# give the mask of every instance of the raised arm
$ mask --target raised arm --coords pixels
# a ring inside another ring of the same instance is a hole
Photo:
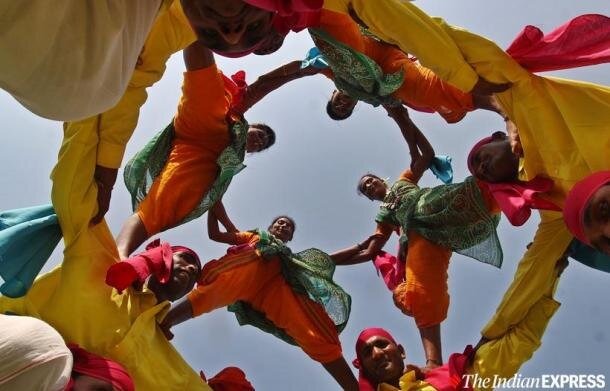
[[[426,170],[430,167],[431,162],[434,157],[434,150],[427,139],[409,117],[407,109],[402,106],[396,107],[385,107],[390,117],[393,118],[399,127],[403,136],[409,147],[411,158],[411,169],[413,176],[413,180],[418,181]]]
[[[235,244],[235,234],[239,231],[230,220],[221,201],[218,201],[208,212],[208,216],[207,225],[209,238],[213,241],[230,244]],[[224,226],[225,232],[220,231],[219,221]]]
[[[307,76],[314,75],[320,72],[320,69],[309,66],[301,70],[301,61],[297,60],[284,65],[269,72],[261,76],[253,83],[248,88],[241,110],[243,114],[267,95],[273,91],[281,87],[288,82]]]
[[[188,71],[192,71],[209,67],[215,63],[214,57],[212,52],[198,41],[195,41],[183,50],[183,56],[186,68]]]

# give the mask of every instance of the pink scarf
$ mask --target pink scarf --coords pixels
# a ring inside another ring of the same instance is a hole
[[[602,171],[593,174],[578,182],[573,186],[566,198],[563,215],[565,223],[572,234],[580,241],[588,245],[591,244],[585,233],[584,226],[584,216],[588,202],[593,195],[602,187],[610,183],[610,171]]]
[[[116,389],[120,391],[134,391],[135,387],[129,374],[123,366],[118,363],[86,351],[75,344],[67,344],[73,356],[73,372],[85,375],[108,382]],[[73,390],[74,382],[72,379],[67,386],[66,391]]]

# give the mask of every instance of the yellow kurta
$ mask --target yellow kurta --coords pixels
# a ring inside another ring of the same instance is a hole
[[[189,366],[167,340],[157,325],[157,319],[164,316],[170,305],[167,301],[157,304],[154,294],[150,292],[137,292],[131,289],[120,295],[104,283],[106,271],[118,258],[116,245],[105,222],[84,231],[66,252],[61,266],[38,278],[26,296],[18,299],[0,297],[0,314],[8,311],[22,315],[27,315],[39,318],[50,324],[69,342],[77,343],[85,349],[121,363],[132,376],[137,390],[177,390],[206,390],[210,389]]]

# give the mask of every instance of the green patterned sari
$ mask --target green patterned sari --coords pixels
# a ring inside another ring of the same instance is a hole
[[[323,306],[339,332],[345,328],[351,311],[351,297],[338,285],[332,279],[335,268],[335,262],[327,254],[320,250],[313,248],[295,253],[281,241],[265,230],[255,230],[259,238],[256,248],[264,259],[278,256],[282,264],[282,274],[295,292],[306,295],[313,301]],[[262,313],[256,310],[244,301],[238,301],[227,308],[234,313],[240,325],[250,324],[291,344],[296,345],[295,341],[284,330],[277,327]]]
[[[443,247],[497,267],[501,267],[503,256],[502,249],[496,231],[500,219],[499,214],[491,214],[486,207],[478,185],[473,177],[468,177],[464,182],[427,188],[420,188],[415,184],[406,180],[398,180],[391,187],[381,205],[375,221],[402,227],[401,241],[405,241],[407,231],[412,229],[430,241]]]
[[[163,169],[169,156],[175,135],[173,121],[165,129],[157,134],[146,144],[144,148],[131,158],[124,169],[124,182],[131,196],[133,210],[136,211],[139,204],[146,196],[152,185]],[[229,127],[231,143],[218,157],[219,174],[209,190],[204,195],[198,205],[183,219],[173,226],[178,226],[201,216],[220,199],[226,191],[233,177],[245,167],[243,163],[246,151],[246,141],[248,124],[243,118],[239,121],[233,121]],[[165,230],[173,227],[164,227]]]
[[[366,102],[375,106],[384,105],[396,106],[402,104],[397,100],[390,95],[400,88],[404,82],[404,75],[402,71],[390,74],[385,74],[376,62],[367,56],[336,40],[323,30],[317,29],[308,29],[315,44],[323,55],[334,75],[334,81],[337,89],[357,100]]]

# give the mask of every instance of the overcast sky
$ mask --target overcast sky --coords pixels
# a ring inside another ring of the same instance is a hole
[[[274,216],[287,213],[297,221],[296,235],[290,246],[296,251],[315,246],[329,252],[351,245],[372,233],[378,205],[356,194],[356,183],[361,174],[370,171],[394,180],[409,163],[407,149],[398,129],[382,111],[360,103],[351,119],[338,123],[328,119],[323,108],[333,87],[325,77],[318,76],[296,81],[269,96],[247,114],[249,122],[266,122],[277,131],[277,143],[269,150],[246,159],[247,168],[235,178],[224,200],[227,210],[239,229],[265,228]],[[195,370],[203,369],[210,376],[229,364],[241,367],[258,390],[332,390],[338,387],[321,366],[307,357],[302,351],[252,327],[239,327],[233,314],[221,309],[175,327],[175,345]],[[605,374],[610,383],[610,336],[607,330],[610,323],[610,276],[573,262],[563,275],[556,297],[563,304],[546,332],[542,347],[520,372],[526,377],[550,373]],[[51,183],[48,178],[61,143],[61,124],[35,117],[0,90],[0,122],[4,128],[0,135],[0,210],[49,203]],[[539,221],[535,213],[527,224],[516,229],[502,219],[499,235],[506,255],[501,271],[457,254],[451,258],[450,276],[451,307],[443,327],[444,358],[479,340],[479,331],[494,312]],[[492,39],[505,48],[525,25],[534,24],[547,32],[582,13],[610,14],[610,3],[606,0],[521,0],[503,1],[459,0],[445,1],[419,0],[415,3],[427,12]],[[415,322],[401,314],[392,303],[391,295],[370,263],[338,269],[334,277],[353,298],[351,318],[341,337],[346,359],[352,361],[356,336],[365,327],[380,326],[389,330],[406,348],[408,361],[423,365],[425,360]],[[438,153],[453,156],[456,180],[467,177],[465,157],[472,144],[490,131],[504,128],[501,118],[489,113],[471,113],[458,124],[447,125],[439,115],[412,112],[412,117],[429,139]],[[127,148],[125,161],[171,120],[179,98],[184,67],[180,53],[171,58],[164,79],[149,90],[149,99],[142,111],[139,125]],[[249,81],[277,66],[302,57],[313,44],[306,32],[291,35],[281,50],[271,56],[216,60],[227,75],[244,68]],[[204,260],[222,257],[226,246],[209,242],[203,218],[160,235],[163,239],[195,248]],[[106,219],[115,235],[131,212],[129,196],[119,178]],[[553,73],[557,76],[610,85],[610,65],[604,65]],[[440,183],[427,173],[421,183],[428,187]],[[47,269],[62,261],[59,249],[50,261]],[[385,249],[395,251],[395,239]]]

